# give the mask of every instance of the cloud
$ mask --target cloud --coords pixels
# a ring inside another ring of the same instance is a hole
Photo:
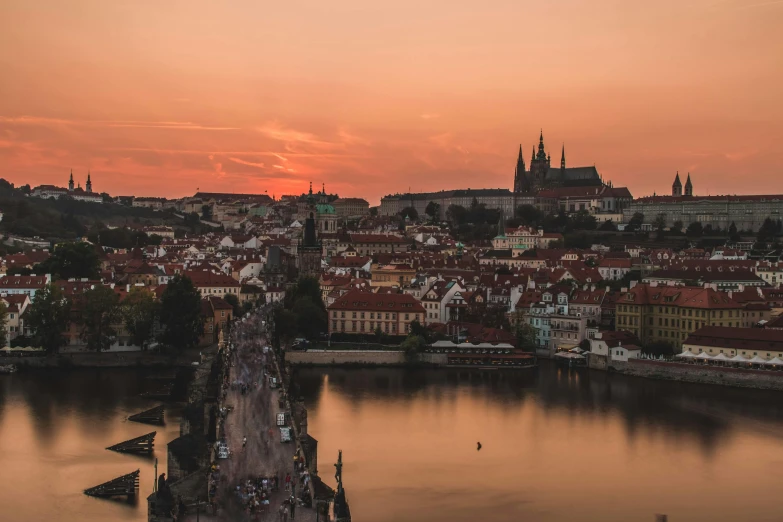
[[[265,136],[276,141],[283,142],[290,145],[303,144],[324,147],[332,147],[339,146],[340,144],[319,139],[318,137],[311,133],[283,127],[277,122],[270,122],[258,127],[255,130]]]
[[[232,157],[230,157],[229,160],[236,163],[244,165],[256,167],[261,168],[265,168],[265,164],[263,163],[258,163],[246,161],[238,158]]]
[[[18,125],[59,126],[73,126],[107,128],[153,128],[177,130],[207,130],[214,131],[239,130],[239,127],[223,127],[203,125],[190,122],[162,121],[107,120],[73,120],[32,116],[26,116],[12,117],[0,116],[0,122],[5,123]]]
[[[439,114],[428,113],[420,114],[420,118],[426,120],[441,118]]]

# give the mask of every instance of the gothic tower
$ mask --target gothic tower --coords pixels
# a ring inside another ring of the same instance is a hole
[[[689,172],[688,175],[685,186],[685,196],[693,196],[693,188]]]
[[[682,188],[683,190],[682,184],[680,180],[678,172],[677,173],[675,179],[672,186],[672,196],[682,196]]]
[[[321,271],[321,262],[322,252],[321,243],[317,240],[315,218],[316,208],[315,198],[312,191],[312,183],[310,183],[310,188],[307,200],[308,209],[303,232],[303,237],[298,246],[299,274],[303,277],[307,276],[318,277]]]
[[[88,170],[88,175],[85,187],[86,192],[88,193],[92,193],[92,185],[89,171]]]
[[[541,131],[538,148],[538,152],[536,154],[534,148],[534,157],[531,161],[530,168],[530,173],[531,183],[533,190],[538,190],[545,187],[546,183],[546,178],[550,164],[550,160],[546,153],[543,138],[543,132]]]
[[[69,191],[73,191],[74,189],[74,181],[72,172],[72,168],[71,170],[70,177],[68,185],[68,189]]]
[[[515,170],[513,191],[516,193],[526,192],[530,190],[529,184],[527,178],[521,144],[519,148],[519,153]]]

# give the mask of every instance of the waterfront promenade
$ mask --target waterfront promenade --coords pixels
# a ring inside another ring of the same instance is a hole
[[[233,350],[229,359],[231,367],[222,405],[232,410],[226,416],[221,431],[231,453],[230,458],[217,460],[220,466],[220,476],[216,498],[217,514],[212,517],[201,516],[200,520],[239,521],[280,521],[279,508],[292,494],[285,490],[285,478],[288,473],[296,482],[297,492],[301,489],[299,474],[294,471],[294,456],[296,452],[296,440],[284,444],[280,439],[280,431],[276,425],[276,414],[280,411],[279,404],[281,390],[269,388],[269,376],[278,376],[277,364],[271,350],[266,355],[262,352],[268,341],[260,313],[234,324],[232,335]],[[270,493],[268,506],[253,513],[249,512],[237,491],[237,486],[244,488],[248,479],[278,476],[279,489]],[[309,522],[316,520],[315,509],[296,506],[294,520]],[[195,516],[190,513],[186,520],[196,520]]]

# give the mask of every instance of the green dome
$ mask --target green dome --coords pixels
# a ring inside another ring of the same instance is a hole
[[[329,204],[317,204],[316,207],[316,212],[319,214],[335,214],[336,212],[333,206]]]

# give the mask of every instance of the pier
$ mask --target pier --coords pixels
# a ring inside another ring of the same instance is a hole
[[[162,405],[155,407],[127,417],[129,421],[162,426],[164,425],[164,413],[165,407]]]
[[[84,490],[84,493],[89,496],[106,498],[115,497],[134,497],[138,490],[140,469],[130,473],[114,479],[94,487]]]
[[[155,430],[153,432],[131,439],[125,441],[106,448],[108,450],[124,453],[145,454],[152,454],[154,450],[154,439],[156,435]]]

